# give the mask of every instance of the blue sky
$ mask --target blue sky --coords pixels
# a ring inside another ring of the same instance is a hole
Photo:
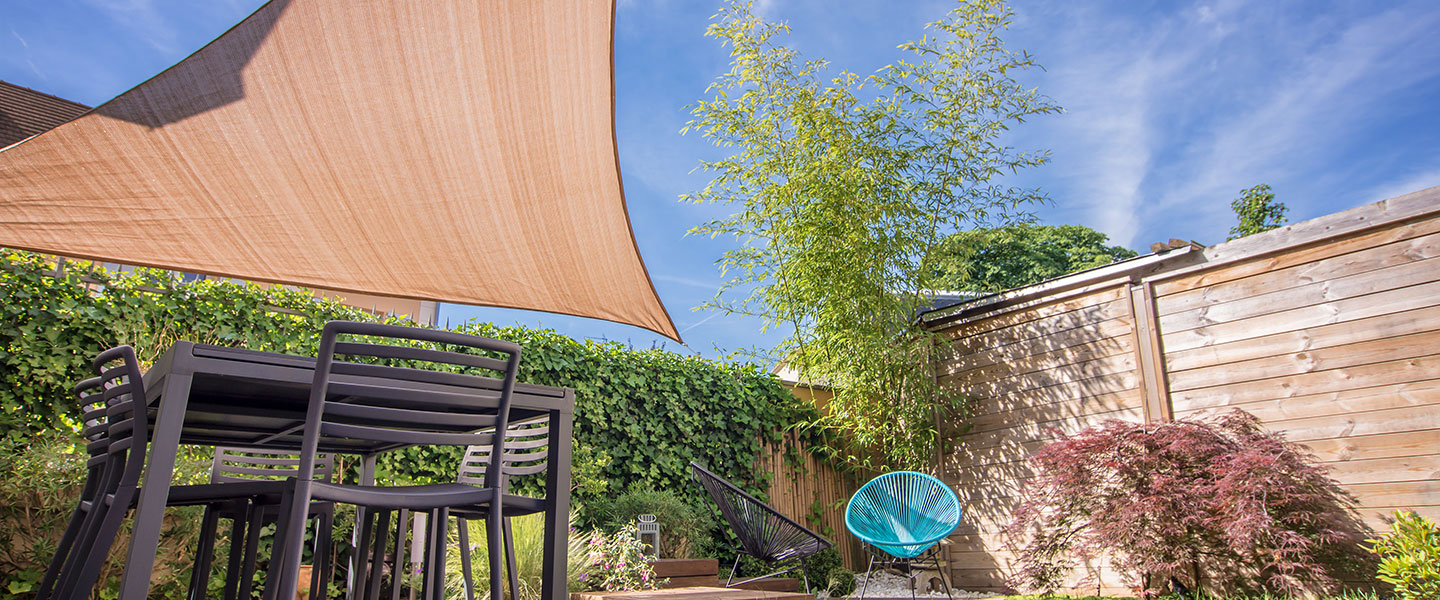
[[[1044,223],[1081,223],[1104,232],[1119,244],[1144,252],[1150,243],[1175,237],[1211,244],[1223,241],[1233,219],[1228,204],[1242,188],[1270,183],[1295,222],[1440,184],[1440,34],[1440,2],[1322,2],[1298,0],[1267,2],[1021,2],[1007,40],[1012,48],[1029,50],[1046,69],[1025,74],[1024,79],[1067,110],[1017,128],[1011,140],[1018,147],[1050,149],[1052,164],[1010,178],[1011,184],[1042,188],[1054,201],[1036,212]],[[592,320],[508,310],[445,306],[440,317],[454,324],[472,318],[550,327],[577,338],[601,338],[716,357],[744,347],[773,345],[777,334],[762,335],[754,321],[691,310],[713,295],[721,280],[714,263],[730,241],[684,236],[688,228],[729,211],[724,207],[681,204],[677,197],[705,185],[705,174],[694,170],[699,159],[718,155],[702,138],[678,134],[688,118],[687,107],[727,65],[728,54],[702,33],[719,4],[713,1],[619,0],[616,29],[617,130],[626,193],[637,240],[658,290],[687,343],[686,348],[637,328]],[[169,66],[228,28],[259,5],[259,1],[51,0],[0,3],[0,79],[89,104],[99,104]],[[895,46],[918,35],[953,4],[936,0],[770,0],[757,3],[757,11],[792,25],[791,45],[808,58],[824,57],[838,67],[865,75],[901,57]]]

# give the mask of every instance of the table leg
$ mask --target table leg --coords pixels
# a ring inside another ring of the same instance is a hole
[[[166,378],[156,421],[151,428],[152,438],[147,453],[147,464],[140,494],[134,514],[134,524],[119,596],[119,600],[146,600],[167,502],[170,482],[178,452],[179,441],[189,398],[192,375],[171,372]]]
[[[569,519],[569,497],[571,481],[571,458],[573,413],[552,410],[550,414],[550,444],[546,483],[546,497],[544,553],[545,558],[542,570],[541,600],[568,600],[567,575],[568,571]],[[490,560],[499,560],[493,555]]]

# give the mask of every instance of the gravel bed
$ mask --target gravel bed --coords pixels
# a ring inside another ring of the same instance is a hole
[[[873,573],[873,578],[865,592],[866,599],[911,599],[910,577],[878,570]],[[973,592],[952,588],[952,597],[956,599],[974,599],[1000,597],[1001,595],[990,592]],[[931,593],[916,592],[914,598],[937,599],[944,599],[948,597],[942,589]],[[856,577],[856,587],[850,598],[859,598],[860,592],[865,584],[866,574],[860,572]]]

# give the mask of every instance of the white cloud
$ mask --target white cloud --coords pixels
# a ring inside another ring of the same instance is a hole
[[[1389,181],[1373,189],[1365,195],[1367,202],[1377,202],[1433,187],[1440,186],[1440,165],[1428,170],[1417,172],[1398,180]]]
[[[32,59],[28,42],[11,27],[10,32],[15,39],[19,42],[23,50],[24,60],[26,64],[32,72],[43,80],[48,80],[45,74],[40,71]]]
[[[1087,222],[1128,247],[1156,226],[1167,229],[1149,234],[1199,237],[1221,235],[1231,218],[1227,204],[1242,188],[1262,182],[1289,181],[1313,197],[1326,177],[1345,178],[1334,166],[1367,133],[1366,124],[1384,109],[1390,97],[1436,76],[1433,31],[1440,29],[1440,13],[1412,3],[1355,17],[1330,15],[1312,17],[1302,6],[1273,6],[1223,2],[1203,5],[1168,18],[1091,13],[1081,7],[1049,20],[1048,32],[1059,31],[1040,56],[1053,70],[1043,85],[1069,113],[1052,127],[1056,139],[1042,142],[1055,149],[1056,165],[1071,196],[1059,199],[1084,207]],[[1286,197],[1287,203],[1321,202],[1311,197]],[[1361,169],[1351,160],[1344,168]]]

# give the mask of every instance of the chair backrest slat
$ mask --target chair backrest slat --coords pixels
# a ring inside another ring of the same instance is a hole
[[[469,413],[441,412],[334,402],[326,402],[324,408],[328,421],[344,421],[348,424],[361,424],[367,422],[390,423],[407,423],[419,425],[446,426],[460,426],[476,429],[494,426],[497,417],[493,415]]]
[[[332,363],[331,373],[337,375],[393,380],[402,380],[425,384],[456,386],[483,390],[493,384],[487,377],[440,371],[432,371],[407,367],[360,363],[336,360]],[[488,396],[498,397],[498,390],[488,390]],[[336,385],[342,382],[332,380],[331,385]],[[477,392],[482,395],[487,392]]]
[[[212,465],[211,481],[215,483],[278,480],[298,476],[302,461],[298,454],[286,451],[235,447],[217,447]],[[315,480],[328,482],[333,479],[334,467],[334,457],[326,452],[316,457],[312,476]]]
[[[336,342],[334,354],[356,356],[367,356],[381,358],[454,364],[474,367],[504,373],[507,362],[478,355],[400,346],[346,342]]]
[[[545,471],[548,465],[549,435],[548,418],[515,424],[507,428],[505,446],[501,459],[502,487],[508,487],[508,479],[513,476],[531,475]],[[457,482],[475,485],[483,485],[492,462],[493,446],[486,444],[468,446],[457,473]]]
[[[358,397],[366,399],[368,404],[378,405],[382,402],[397,406],[420,410],[438,410],[468,403],[477,403],[482,400],[493,402],[497,401],[501,395],[497,392],[486,390],[473,392],[457,389],[453,386],[438,386],[434,389],[426,389],[418,387],[397,387],[382,385],[375,383],[361,383],[338,381],[331,381],[327,387],[332,398]],[[378,367],[383,369],[392,367]]]
[[[383,442],[388,444],[431,445],[467,445],[478,440],[487,439],[472,433],[448,433],[425,431],[418,431],[389,427],[377,427],[332,423],[321,423],[320,428],[321,435],[360,440]]]

